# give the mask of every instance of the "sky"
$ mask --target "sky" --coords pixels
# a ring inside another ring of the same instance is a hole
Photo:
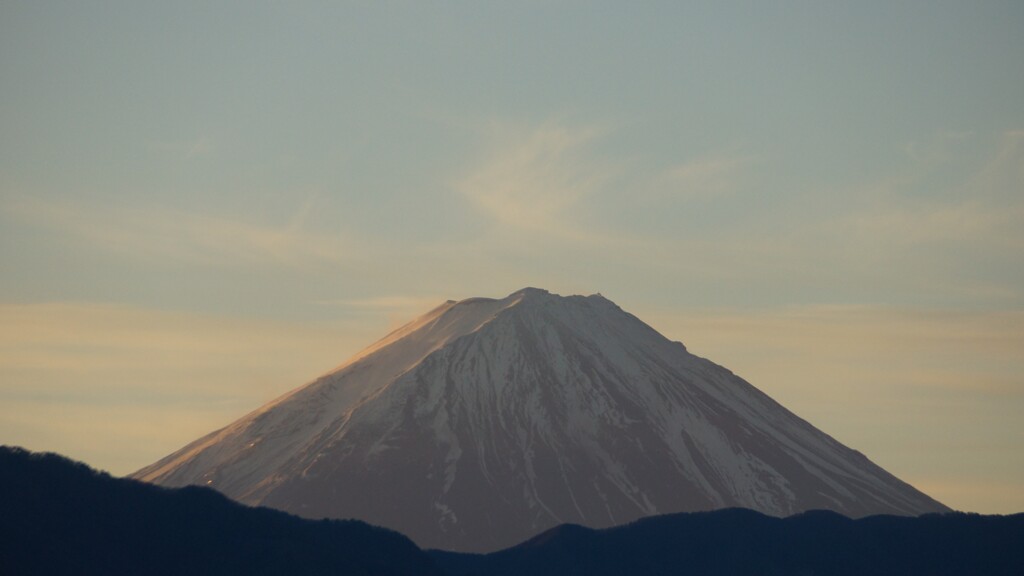
[[[331,369],[390,330],[450,298],[501,297],[528,285],[563,294],[601,293],[695,353],[728,367],[816,426],[952,508],[985,513],[1024,512],[1024,33],[1024,2],[566,2],[0,2],[0,443],[59,452],[115,474],[128,474]]]

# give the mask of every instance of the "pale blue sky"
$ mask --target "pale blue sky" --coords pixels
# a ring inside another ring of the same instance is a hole
[[[62,451],[118,473],[129,472],[336,364],[395,325],[450,297],[501,296],[530,284],[561,293],[601,292],[691,349],[733,369],[821,428],[954,507],[1007,512],[1024,510],[1024,284],[1024,3],[1012,2],[487,3],[5,3],[0,6],[0,400],[0,441]],[[955,443],[947,431],[966,430]]]

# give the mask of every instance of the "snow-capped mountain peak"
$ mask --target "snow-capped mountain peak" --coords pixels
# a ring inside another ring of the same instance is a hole
[[[797,417],[728,370],[689,353],[601,295],[562,297],[537,288],[525,288],[500,299],[478,298],[446,302],[376,342],[331,372],[136,473],[135,477],[167,485],[205,484],[244,502],[271,506],[309,517],[353,517],[397,529],[424,546],[469,551],[491,550],[516,543],[566,521],[602,528],[652,514],[740,506],[778,515],[825,507],[853,516],[877,513],[914,514],[947,509]]]

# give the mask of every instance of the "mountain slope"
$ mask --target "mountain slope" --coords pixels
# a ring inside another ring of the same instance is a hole
[[[916,517],[874,516],[855,521],[831,512],[815,511],[782,519],[739,508],[700,513],[688,513],[646,518],[629,525],[597,531],[573,525],[559,526],[513,548],[485,555],[429,552],[449,576],[471,575],[596,576],[628,574],[650,576],[688,574],[746,576],[813,574],[819,576],[916,576],[1014,576],[1024,573],[1024,515],[994,516],[954,513]]]
[[[38,454],[5,446],[0,447],[0,574],[21,576],[71,574],[78,576],[131,574],[164,575],[340,574],[419,575],[440,574],[430,559],[404,536],[355,521],[316,522],[300,519],[275,510],[246,508],[207,488],[169,490],[130,480],[113,478],[54,454]]]
[[[134,477],[169,486],[207,484],[242,502],[266,505],[310,517],[354,517],[402,531],[424,547],[484,552],[510,546],[554,525],[571,522],[601,528],[656,514],[739,506],[781,516],[811,509],[831,509],[853,517],[882,513],[913,515],[947,509],[802,420],[726,369],[693,355],[600,295],[561,297],[531,287],[502,298],[449,301],[393,333],[333,371],[136,473]]]

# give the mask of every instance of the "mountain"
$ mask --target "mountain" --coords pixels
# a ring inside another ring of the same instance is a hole
[[[810,512],[782,519],[743,509],[647,517],[632,524],[601,530],[562,524],[512,548],[485,555],[435,551],[424,553],[399,534],[356,521],[310,521],[269,509],[244,507],[205,487],[167,489],[131,480],[113,478],[55,454],[41,454],[4,446],[0,448],[0,574],[22,576],[72,574],[77,576],[130,574],[169,575],[336,574],[340,575],[495,576],[527,574],[533,576],[585,574],[589,576],[628,574],[650,576],[684,574],[751,576],[803,574],[829,575],[1015,576],[1024,572],[1024,514],[1003,517],[956,513],[915,517],[877,516],[854,520],[829,512]]]
[[[0,574],[15,576],[92,575],[233,575],[274,574],[307,575],[320,574],[417,576],[441,574],[430,558],[403,535],[355,521],[310,521],[269,509],[252,509],[231,501],[214,490],[196,487],[170,490],[131,480],[114,478],[57,455],[32,453],[18,448],[4,446],[0,448]]]
[[[564,522],[603,528],[657,514],[742,506],[781,517],[812,509],[831,509],[854,518],[874,514],[916,515],[946,508],[802,420],[727,369],[692,354],[600,295],[563,297],[529,287],[501,299],[476,298],[446,302],[385,337],[328,374],[281,397],[134,474],[135,478],[167,486],[208,485],[239,501],[273,507],[307,517],[357,518],[402,532],[424,547],[484,552],[510,546]]]
[[[449,576],[487,575],[492,576],[528,575],[533,576],[616,576],[624,574],[651,576],[690,574],[713,576],[786,576],[802,574],[820,576],[1016,576],[1024,573],[1024,513],[1011,516],[985,516],[957,513],[923,515],[919,517],[875,516],[853,520],[832,512],[809,512],[781,519],[742,509],[728,509],[710,512],[678,514],[646,518],[629,525],[603,530],[594,530],[574,525],[559,526],[515,547],[483,556],[436,551],[430,553]]]

